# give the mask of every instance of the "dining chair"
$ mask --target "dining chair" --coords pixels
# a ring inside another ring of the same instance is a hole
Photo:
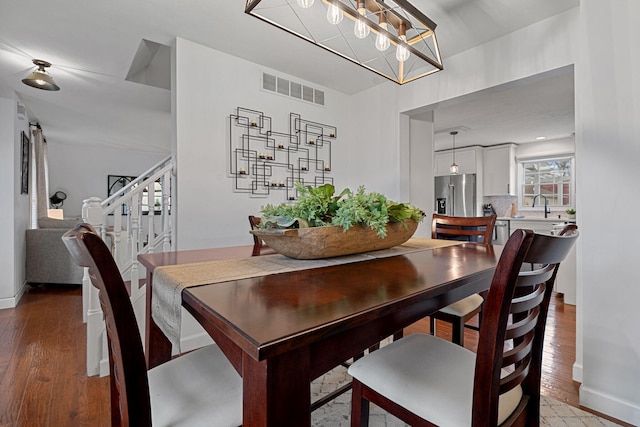
[[[99,299],[105,317],[109,355],[111,406],[111,426],[118,426],[230,426],[242,425],[242,382],[238,374],[217,345],[210,345],[178,357],[147,371],[142,343],[132,305],[126,288],[118,268],[108,248],[89,224],[80,224],[61,237],[78,266],[88,267],[92,285],[99,289]]]
[[[267,245],[257,236],[253,234],[254,245],[252,253],[253,256],[260,256],[262,247]],[[259,229],[259,226],[261,222],[261,218],[253,215],[249,215],[248,217],[250,225],[250,230],[255,230]]]
[[[564,236],[551,236],[536,234],[532,231],[519,229],[514,232],[504,247],[495,271],[484,307],[484,314],[476,353],[443,339],[427,334],[413,334],[390,344],[354,363],[348,370],[353,379],[351,426],[367,427],[370,401],[413,426],[509,426],[514,425],[539,426],[541,366],[544,335],[548,308],[558,268],[578,238],[578,232]],[[539,266],[534,271],[520,269],[524,262]]]
[[[496,214],[480,217],[459,217],[433,214],[432,221],[432,239],[443,239],[469,241],[485,245],[491,244],[496,220]],[[479,315],[481,320],[482,308],[486,292],[475,294],[449,305],[430,316],[429,321],[431,334],[435,335],[436,320],[445,321],[452,324],[452,342],[464,346],[464,327],[479,330],[476,326],[467,324],[474,316]]]
[[[250,215],[249,214],[248,219],[250,224],[250,228],[251,230],[255,230],[259,229],[259,225],[261,224],[261,218],[256,216]],[[256,235],[253,235],[254,243],[254,245],[261,245],[263,240],[259,239]]]
[[[559,237],[560,236],[573,234],[577,232],[578,228],[578,226],[574,223],[567,223],[558,233]]]

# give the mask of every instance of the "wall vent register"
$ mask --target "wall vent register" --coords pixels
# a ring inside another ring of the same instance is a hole
[[[281,95],[288,96],[311,103],[323,106],[325,105],[325,95],[324,91],[296,82],[277,76],[262,72],[262,89],[268,91],[276,93]]]

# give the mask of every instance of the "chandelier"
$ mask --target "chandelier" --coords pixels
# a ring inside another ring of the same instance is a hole
[[[370,70],[399,84],[403,84],[442,70],[443,66],[435,33],[436,24],[406,0],[246,0],[245,12]]]

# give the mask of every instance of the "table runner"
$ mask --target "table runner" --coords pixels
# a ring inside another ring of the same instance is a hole
[[[289,258],[283,255],[276,254],[237,259],[216,260],[201,262],[157,267],[153,273],[152,296],[152,316],[154,321],[176,349],[180,353],[180,341],[182,302],[182,290],[188,287],[264,276],[276,273],[281,273],[357,262],[400,255],[420,251],[459,244],[463,242],[434,239],[413,238],[401,245],[387,249],[339,257],[313,260],[301,260]]]

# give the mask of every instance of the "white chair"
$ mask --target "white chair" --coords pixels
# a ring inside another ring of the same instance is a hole
[[[117,266],[107,246],[89,224],[81,224],[63,235],[63,241],[77,264],[88,268],[92,283],[99,291],[100,300],[106,323],[109,348],[111,403],[111,426],[152,426],[218,426],[231,427],[242,425],[242,383],[241,378],[219,348],[215,345],[210,345],[174,359],[147,371],[141,339],[128,293]]]
[[[472,352],[451,342],[426,334],[414,334],[392,343],[355,362],[349,369],[353,382],[351,427],[368,426],[369,402],[373,403],[413,426],[438,426],[442,427],[516,425],[538,426],[539,422],[541,362],[547,311],[558,267],[574,244],[578,233],[566,236],[552,236],[538,235],[529,230],[517,230],[512,235],[503,250],[485,302],[477,353]],[[533,263],[537,268],[532,271],[521,271],[522,262]]]

